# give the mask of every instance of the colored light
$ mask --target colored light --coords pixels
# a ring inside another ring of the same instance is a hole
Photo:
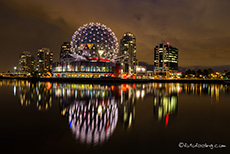
[[[69,126],[71,129],[72,121],[71,119]]]
[[[136,84],[134,84],[131,86],[135,89],[136,88]]]
[[[49,82],[46,82],[46,89],[49,90],[52,86],[53,85]]]
[[[125,91],[127,90],[126,84],[122,84],[121,87],[122,90]]]
[[[102,111],[102,106],[100,104],[98,107],[98,113],[99,115]]]
[[[167,112],[166,116],[165,125],[167,127],[169,120],[169,114]]]
[[[106,132],[108,130],[109,126],[109,122],[108,120],[106,127]]]

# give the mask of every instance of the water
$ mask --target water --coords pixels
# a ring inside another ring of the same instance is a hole
[[[1,149],[8,153],[113,153],[147,153],[194,152],[194,150],[220,153],[229,150],[230,136],[229,112],[230,106],[230,87],[226,85],[216,84],[196,84],[190,83],[186,84],[174,83],[125,84],[117,85],[81,84],[57,83],[44,82],[32,83],[27,81],[7,80],[0,80],[0,91],[1,101],[0,105],[1,129]],[[183,142],[189,144],[209,145],[204,148],[199,147],[181,148],[178,146]],[[211,144],[225,145],[225,148],[213,148]]]

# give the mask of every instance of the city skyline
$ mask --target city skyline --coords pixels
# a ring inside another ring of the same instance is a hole
[[[183,67],[194,66],[205,66],[209,67],[223,65],[230,65],[228,58],[230,55],[230,47],[227,45],[230,37],[228,29],[230,22],[226,20],[229,12],[228,8],[230,4],[228,1],[219,2],[215,0],[207,1],[166,1],[149,0],[143,1],[114,1],[110,2],[101,0],[99,1],[54,1],[47,2],[43,1],[32,1],[24,0],[22,1],[12,0],[5,2],[0,2],[1,6],[0,18],[5,22],[0,26],[4,30],[1,35],[1,45],[4,53],[0,60],[1,64],[0,71],[12,71],[14,66],[18,64],[18,55],[24,51],[30,51],[32,55],[36,55],[37,48],[48,47],[54,54],[54,61],[58,61],[59,57],[60,49],[61,44],[66,41],[70,41],[73,34],[81,25],[90,22],[99,22],[108,25],[114,32],[119,40],[125,32],[130,31],[136,36],[137,42],[137,59],[153,65],[153,54],[155,45],[162,40],[168,41],[180,50],[179,55],[179,66]],[[77,9],[73,6],[87,6]]]

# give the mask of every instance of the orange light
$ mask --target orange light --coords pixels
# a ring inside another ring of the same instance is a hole
[[[49,82],[46,82],[46,89],[49,90],[52,86],[53,85]]]
[[[122,78],[126,79],[127,78],[127,74],[124,74],[123,73]]]
[[[49,72],[47,72],[47,74],[46,78],[49,78],[53,75]]]
[[[114,85],[112,85],[111,88],[112,92],[114,89]]]
[[[132,75],[132,78],[135,79],[136,79],[136,75]]]
[[[127,90],[126,84],[122,84],[121,87],[122,90],[125,91]]]

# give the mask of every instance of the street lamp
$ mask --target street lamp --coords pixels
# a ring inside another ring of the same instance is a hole
[[[16,65],[14,68],[14,73],[16,73],[17,69]]]

